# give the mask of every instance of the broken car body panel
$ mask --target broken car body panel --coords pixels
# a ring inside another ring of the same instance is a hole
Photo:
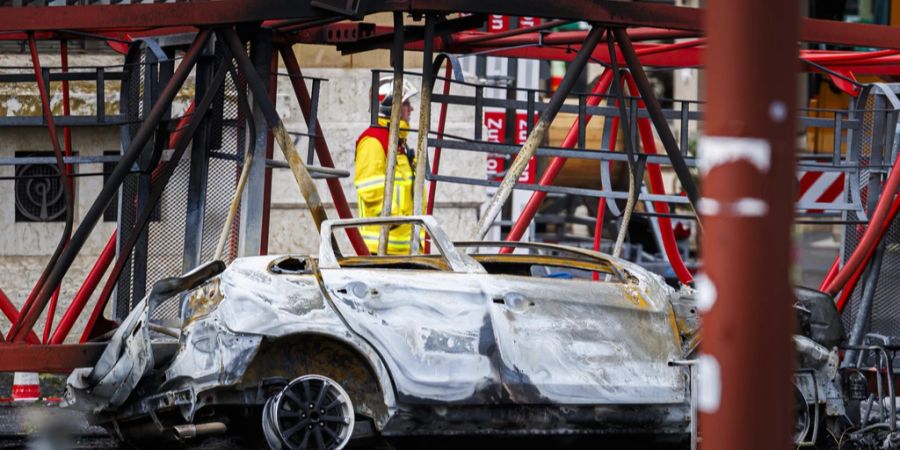
[[[181,334],[177,354],[163,361],[152,357],[139,368],[146,380],[158,380],[152,387],[137,387],[127,401],[118,404],[95,398],[100,386],[84,376],[71,376],[67,401],[75,407],[95,412],[99,422],[131,420],[161,408],[176,408],[187,423],[205,406],[227,403],[260,404],[266,399],[248,392],[266,382],[266,377],[306,375],[275,367],[287,359],[309,368],[313,358],[299,349],[308,341],[325,337],[336,347],[346,348],[357,365],[364,365],[373,387],[356,389],[377,394],[378,400],[355,401],[356,413],[370,417],[383,434],[494,432],[686,432],[689,423],[686,370],[667,364],[685,356],[672,302],[679,294],[657,277],[632,264],[592,252],[545,245],[540,248],[552,254],[466,254],[455,246],[428,216],[400,218],[328,221],[323,224],[319,258],[256,256],[237,260],[220,275],[183,296]],[[332,248],[331,232],[339,227],[412,221],[426,228],[439,255],[342,257]],[[535,275],[535,266],[602,271],[601,282]],[[124,341],[150,339],[151,332],[121,333]],[[260,362],[267,354],[294,349],[294,354],[276,357],[277,363]],[[122,365],[137,362],[133,354],[118,352]],[[165,393],[185,401],[160,402],[158,398]]]

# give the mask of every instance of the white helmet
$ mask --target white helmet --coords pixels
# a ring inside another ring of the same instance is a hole
[[[379,107],[379,114],[386,117],[389,116],[393,101],[392,97],[393,91],[393,76],[382,76],[379,81],[378,91]],[[409,101],[419,93],[412,82],[404,78],[402,85],[402,101],[405,102]]]

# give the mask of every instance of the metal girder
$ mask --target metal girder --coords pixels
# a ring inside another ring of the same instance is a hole
[[[124,30],[132,28],[189,26],[197,27],[287,18],[303,18],[314,19],[333,14],[313,8],[309,2],[282,0],[222,0],[218,1],[115,5],[18,7],[0,8],[3,12],[0,16],[0,31],[17,31],[21,30],[52,31],[62,29],[85,30]]]
[[[371,37],[361,39],[354,43],[338,45],[338,49],[344,54],[351,54],[381,48],[389,48],[393,42],[394,36],[393,27],[376,27],[375,32]],[[487,16],[483,15],[472,15],[459,18],[440,21],[434,25],[434,34],[438,36],[443,34],[460,32],[480,27],[485,23]],[[426,33],[425,26],[405,25],[403,36],[404,42],[419,41],[423,39]]]
[[[115,5],[22,7],[5,7],[0,18],[0,31],[16,32],[27,30],[46,32],[64,30],[68,32],[86,31],[105,32],[152,28],[179,27],[202,27],[224,24],[282,19],[313,20],[335,17],[334,13],[315,7],[308,1],[270,0],[221,0],[221,1]],[[704,10],[651,3],[584,0],[569,0],[565,2],[549,2],[534,0],[515,1],[453,0],[412,0],[401,2],[394,0],[371,0],[362,4],[360,14],[397,11],[446,13],[497,14],[516,16],[529,16],[568,20],[581,20],[613,26],[665,28],[699,33],[703,33]],[[800,41],[882,48],[900,48],[900,29],[885,26],[842,22],[802,18],[799,37]]]
[[[63,373],[70,373],[72,369],[80,367],[90,367],[94,365],[106,347],[107,343],[89,343],[73,345],[39,345],[17,344],[10,343],[5,345],[0,345],[0,372],[12,372],[17,371]]]

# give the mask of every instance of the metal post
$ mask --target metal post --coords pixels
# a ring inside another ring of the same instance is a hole
[[[574,85],[599,42],[603,32],[603,28],[595,25],[592,29],[570,65],[564,78],[543,111],[537,123],[509,168],[497,191],[490,201],[484,215],[480,218],[477,229],[473,240],[483,240],[511,193],[512,189],[545,137],[551,123],[560,109],[566,97]],[[481,117],[476,117],[476,121],[481,121]]]
[[[312,103],[311,96],[306,87],[301,70],[295,55],[290,46],[281,46],[280,51],[302,112],[306,118],[311,115]],[[327,178],[326,182],[335,208],[340,218],[352,218],[353,216],[344,192],[339,180],[335,178]],[[321,166],[331,168],[335,167],[330,150],[319,123],[317,122],[315,128],[315,137],[316,141],[315,152]],[[364,256],[370,254],[358,229],[347,227],[345,231],[357,255]],[[377,90],[372,89],[375,93],[377,98]],[[372,86],[377,86],[377,76],[376,83]],[[377,112],[377,108],[372,109]]]
[[[391,61],[393,68],[393,82],[391,116],[390,115],[388,148],[386,158],[386,169],[381,217],[387,217],[391,215],[392,209],[395,173],[399,143],[399,126],[402,103],[404,56],[404,30],[402,12],[395,12],[393,17],[394,29],[394,41],[391,50]],[[389,235],[389,227],[382,224],[380,228],[378,250],[379,255],[387,254]]]
[[[209,117],[204,117],[199,129],[195,133],[191,147],[191,155],[189,165],[189,177],[184,235],[184,249],[182,269],[183,274],[200,265],[201,257],[207,191],[209,158],[209,136],[211,129]],[[213,64],[214,58],[207,54],[199,59],[196,66],[194,104],[199,103],[206,92],[214,70]],[[189,108],[187,113],[194,114],[193,108]],[[178,130],[175,134],[180,134],[182,130]],[[183,124],[179,122],[179,129]]]
[[[245,78],[249,87],[254,94],[254,101],[259,104],[281,150],[291,169],[293,175],[303,196],[317,229],[319,229],[323,221],[328,218],[318,192],[316,185],[278,115],[275,105],[265,96],[266,88],[262,79],[253,68],[252,63],[245,53],[236,32],[231,27],[217,32],[217,36],[227,44],[227,52],[233,56]]]
[[[19,321],[13,325],[10,335],[11,341],[23,341],[49,300],[53,287],[59,283],[68,270],[110,201],[115,195],[122,182],[131,170],[132,166],[139,156],[145,144],[151,137],[155,128],[190,72],[201,50],[211,34],[209,30],[201,30],[184,56],[176,72],[143,122],[94,202],[84,216],[69,242],[51,271],[46,282],[37,295],[32,308],[23,308]]]
[[[419,120],[417,149],[415,155],[415,169],[413,193],[413,215],[419,215],[424,213],[425,199],[425,189],[426,167],[428,147],[427,143],[430,130],[431,116],[431,96],[434,82],[433,71],[433,57],[434,19],[429,14],[425,19],[425,27],[422,74],[420,97]],[[417,224],[412,227],[411,252],[417,255],[419,248],[420,228]]]
[[[270,222],[271,214],[272,186],[272,168],[267,166],[265,172],[263,198],[263,216],[261,220],[261,231],[259,255],[268,255]],[[270,65],[268,70],[269,78],[268,89],[270,102],[275,103],[277,95],[278,73],[278,51],[274,46],[271,50],[270,61]],[[266,161],[272,160],[274,156],[274,134],[271,130],[267,133],[266,140],[265,155]]]
[[[798,0],[763,0],[748,2],[709,0],[705,20],[709,45],[706,53],[707,85],[706,135],[700,140],[698,164],[702,178],[703,194],[696,211],[704,217],[702,244],[705,275],[697,278],[699,307],[704,316],[704,339],[698,359],[700,427],[703,438],[701,446],[708,449],[789,449],[793,430],[792,381],[794,358],[791,336],[793,331],[793,295],[789,278],[791,241],[790,232],[794,205],[791,194],[795,180],[795,112],[800,9]]]
[[[882,241],[878,246],[875,252],[874,258],[870,260],[857,312],[849,339],[850,346],[859,346],[863,344],[864,338],[868,331],[874,304],[875,294],[881,269],[886,244]],[[857,349],[849,348],[843,360],[845,366],[855,367],[858,351]]]
[[[255,126],[256,135],[251,138],[255,140],[254,154],[250,162],[247,185],[242,196],[243,200],[240,212],[240,232],[238,249],[239,255],[244,256],[258,255],[262,241],[262,225],[265,183],[265,168],[267,140],[270,130],[262,107],[261,96],[268,100],[269,94],[268,89],[264,89],[262,93],[251,90],[253,109],[253,119]],[[272,42],[272,31],[260,27],[255,32],[250,51],[255,73],[263,80],[269,80],[269,73]],[[246,75],[248,70],[241,68]]]

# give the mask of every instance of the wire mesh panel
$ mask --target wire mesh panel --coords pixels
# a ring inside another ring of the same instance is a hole
[[[246,115],[238,104],[237,86],[246,86],[241,80],[237,83],[229,76],[219,90],[207,116],[210,126],[207,156],[201,163],[207,174],[207,187],[204,202],[203,223],[196,227],[187,227],[188,199],[191,181],[191,162],[187,151],[180,161],[161,161],[155,171],[167,164],[178,164],[165,188],[159,205],[160,213],[150,221],[147,227],[147,252],[146,265],[129,261],[118,282],[116,302],[116,315],[123,318],[139,300],[134,280],[138,277],[145,277],[147,292],[156,281],[182,274],[185,257],[185,233],[201,233],[201,262],[209,261],[213,257],[235,190],[247,139]],[[145,70],[132,70],[123,88],[122,102],[125,114],[134,122],[123,128],[123,146],[128,144],[152,102],[148,102],[146,96],[160,89],[145,89]],[[138,212],[139,175],[130,175],[123,186],[119,220],[120,230],[131,230]],[[154,319],[161,320],[177,318],[179,311],[177,297],[163,302],[154,311]],[[239,231],[235,225],[230,231],[222,258],[228,264],[236,255],[236,244]],[[189,79],[183,91],[194,91],[193,79]],[[170,131],[179,118],[175,116],[169,125]],[[147,63],[141,51],[140,63]],[[153,146],[149,144],[145,151],[151,151]],[[120,236],[120,243],[128,237]],[[154,185],[162,180],[153,179]]]
[[[870,216],[881,193],[881,184],[894,155],[893,146],[897,123],[896,114],[884,114],[897,108],[877,85],[865,101],[865,108],[860,112],[861,128],[853,136],[852,151],[856,152],[861,169],[856,179],[849,177],[847,195],[859,195],[862,205],[866,207]],[[900,303],[895,301],[900,291],[900,280],[895,275],[900,268],[900,222],[894,221],[885,236],[885,251],[874,298],[869,331],[890,336],[900,336]],[[843,228],[842,262],[846,262],[859,243],[865,231],[868,218],[852,210],[845,215],[849,223]],[[859,311],[865,277],[861,277],[857,283],[842,316],[846,330],[851,329]]]

